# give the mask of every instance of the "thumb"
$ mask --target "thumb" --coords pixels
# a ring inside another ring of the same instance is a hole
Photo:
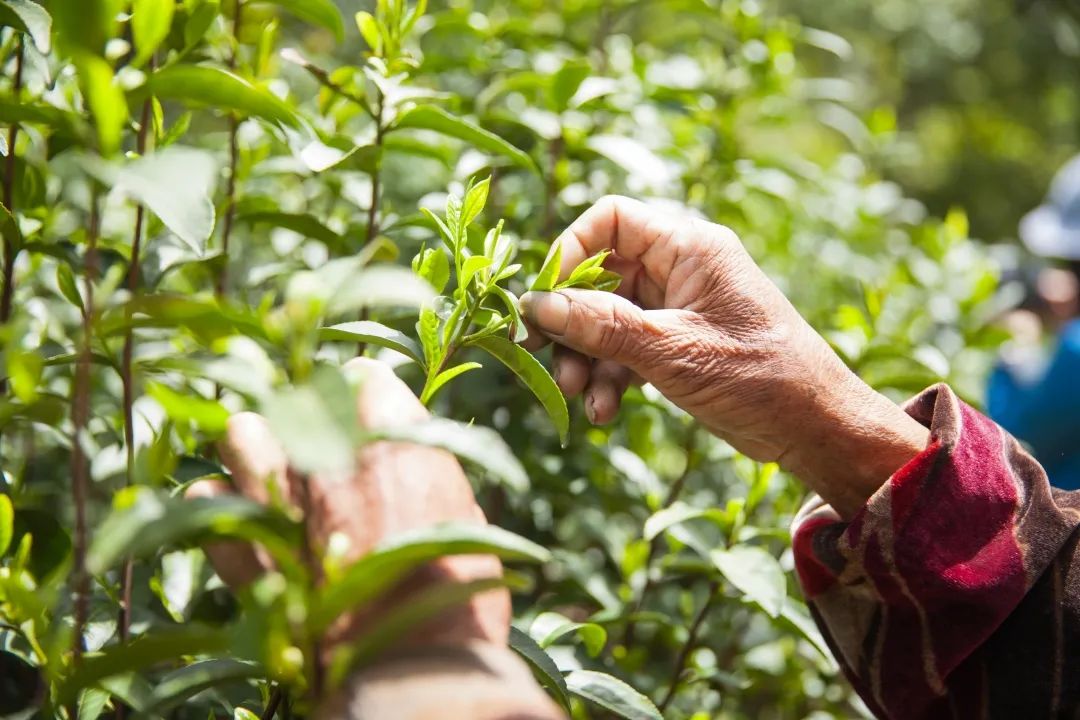
[[[556,342],[597,359],[610,360],[632,367],[641,356],[640,349],[648,340],[650,325],[643,310],[625,298],[608,292],[579,289],[567,289],[554,292],[529,292],[522,296],[520,303],[523,314],[534,327]]]

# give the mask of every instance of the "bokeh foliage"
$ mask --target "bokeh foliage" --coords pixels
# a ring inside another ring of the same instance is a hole
[[[376,662],[388,639],[373,633],[324,677],[315,677],[313,641],[346,599],[376,596],[417,561],[449,552],[496,551],[514,569],[516,646],[575,717],[735,718],[848,717],[861,712],[811,622],[792,578],[788,526],[804,495],[793,479],[737,455],[648,388],[631,391],[617,423],[592,428],[574,403],[563,421],[545,372],[513,354],[513,298],[532,285],[557,231],[602,194],[625,193],[731,225],[798,307],[867,381],[898,398],[945,379],[974,402],[998,335],[986,325],[997,309],[995,272],[954,199],[989,199],[985,228],[1013,221],[1026,194],[969,183],[966,168],[997,162],[996,150],[968,145],[965,125],[1001,122],[1024,137],[1044,136],[1049,120],[1010,98],[994,112],[962,107],[969,66],[918,51],[941,27],[928,11],[897,30],[866,3],[738,0],[453,0],[424,7],[388,0],[373,6],[323,0],[0,0],[0,44],[5,268],[0,421],[0,712],[21,716],[126,713],[185,717],[261,714],[270,697],[288,696],[279,711],[307,713],[320,688],[351,660]],[[361,349],[391,363],[445,421],[411,433],[461,453],[490,522],[510,532],[442,528],[346,569],[329,549],[311,568],[294,516],[236,500],[186,504],[177,496],[197,478],[223,475],[213,447],[230,412],[253,408],[267,415],[298,469],[347,464],[363,436],[350,420],[349,380],[338,368]],[[197,543],[215,536],[262,541],[281,569],[236,598],[217,580]],[[931,4],[966,19],[988,48],[1000,48],[996,33],[1040,32],[1004,0],[983,17],[978,3]],[[1047,60],[1037,94],[1071,123],[1074,97]],[[923,176],[897,159],[913,146],[936,164]],[[461,226],[461,205],[483,186],[483,208]],[[1042,161],[1023,157],[1033,184],[1046,176]],[[937,219],[890,177],[901,179],[943,217]],[[978,82],[995,89],[1001,73],[991,62]],[[500,227],[503,244],[482,231]]]

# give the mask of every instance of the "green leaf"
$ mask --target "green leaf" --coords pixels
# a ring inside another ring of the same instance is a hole
[[[555,110],[561,112],[567,109],[571,100],[584,80],[589,76],[591,70],[588,64],[582,61],[570,61],[557,71],[552,78],[550,90],[552,102]]]
[[[504,576],[430,586],[409,596],[404,600],[395,604],[379,617],[379,622],[372,625],[358,640],[338,650],[331,663],[329,673],[331,686],[342,683],[350,670],[375,660],[381,653],[440,613],[465,603],[475,595],[510,585],[512,579],[508,576]]]
[[[607,631],[601,626],[595,623],[574,622],[559,613],[545,612],[537,616],[533,621],[530,627],[530,634],[535,637],[542,648],[547,648],[568,634],[576,633],[585,645],[587,652],[595,658],[602,650],[607,640]]]
[[[45,125],[70,135],[75,133],[81,121],[80,116],[57,107],[43,103],[27,100],[16,102],[9,98],[0,98],[0,121],[7,124],[24,123],[32,123]]]
[[[336,5],[330,0],[259,0],[259,2],[267,2],[281,7],[302,20],[314,24],[319,25],[333,32],[336,39],[340,44],[344,39],[344,24],[340,13]]]
[[[197,0],[187,3],[189,14],[184,29],[185,52],[195,46],[204,36],[219,14],[220,8],[220,0]],[[191,5],[195,5],[193,10]]]
[[[171,28],[175,7],[173,0],[133,0],[131,18],[131,30],[135,45],[136,54],[132,61],[133,65],[139,67],[149,60],[158,47],[168,35]]]
[[[555,699],[566,711],[570,713],[570,700],[566,683],[562,674],[555,663],[547,653],[527,634],[515,627],[510,626],[509,646],[523,658],[530,667],[537,680],[554,695]]]
[[[52,20],[48,12],[40,5],[29,0],[0,0],[0,26],[10,26],[29,35],[38,51],[45,56],[50,52],[51,42],[51,30]]]
[[[13,535],[14,527],[14,509],[9,496],[5,494],[0,494],[0,558],[4,555],[10,547]]]
[[[716,522],[723,522],[725,516],[723,512],[713,508],[696,508],[680,501],[677,501],[671,505],[658,511],[648,518],[644,526],[643,536],[645,540],[651,541],[672,526],[691,520],[702,518],[708,518]]]
[[[481,363],[471,362],[466,362],[440,372],[431,382],[426,385],[420,398],[422,403],[427,405],[430,401],[445,384],[451,380],[471,370],[478,369],[482,367]]]
[[[443,292],[450,279],[450,268],[448,255],[439,247],[434,248],[425,248],[417,258],[419,262],[414,266],[414,270],[423,278],[430,283],[437,293]]]
[[[120,149],[123,128],[128,118],[128,106],[123,92],[115,80],[113,69],[106,60],[88,53],[81,52],[73,56],[72,60],[78,72],[81,87],[94,120],[98,135],[99,148],[101,155],[109,157]]]
[[[274,434],[281,443],[291,463],[302,473],[328,472],[345,475],[353,470],[360,435],[356,409],[355,394],[339,369],[324,365],[315,369],[308,383],[282,389],[264,399],[262,410]]]
[[[496,526],[471,523],[455,522],[436,525],[402,533],[391,537],[345,570],[338,579],[319,590],[309,616],[309,630],[320,632],[329,626],[342,613],[361,606],[381,596],[409,573],[428,562],[451,555],[491,554],[505,561],[525,561],[543,563],[550,560],[550,552],[533,542]]]
[[[56,278],[58,287],[62,295],[73,305],[82,311],[84,310],[83,300],[80,292],[77,286],[74,274],[70,267],[65,263],[62,262],[57,264]]]
[[[178,423],[191,423],[210,436],[218,436],[224,432],[229,415],[228,411],[216,400],[205,399],[190,391],[181,393],[159,383],[147,383],[147,394],[160,404],[168,417]]]
[[[452,115],[441,108],[431,105],[418,105],[400,115],[394,127],[398,129],[406,128],[427,129],[462,140],[481,150],[504,156],[516,164],[539,174],[537,166],[529,155],[496,135],[466,120]]]
[[[95,688],[89,688],[84,690],[80,693],[77,705],[78,713],[77,717],[81,720],[95,720],[101,715],[110,696],[108,692]]]
[[[513,293],[497,285],[492,284],[489,291],[500,300],[512,318],[511,341],[515,343],[519,343],[523,341],[528,337],[528,333],[520,314],[518,299]]]
[[[377,55],[381,54],[383,42],[382,41],[382,34],[377,20],[371,13],[364,11],[360,11],[355,14],[355,22],[363,38],[373,53]]]
[[[569,673],[565,678],[567,688],[569,692],[592,702],[622,718],[629,720],[663,720],[662,715],[649,699],[621,680],[605,673],[583,670],[576,670]]]
[[[142,712],[164,715],[194,695],[205,690],[241,680],[265,676],[265,670],[255,664],[232,659],[223,658],[196,662],[166,674],[157,681],[147,706],[141,708]]]
[[[268,211],[264,212],[247,212],[238,215],[237,220],[253,224],[264,224],[287,229],[305,237],[317,240],[323,243],[331,250],[342,251],[346,250],[346,241],[342,236],[328,227],[310,214],[277,212]]]
[[[561,245],[557,240],[552,246],[538,275],[530,289],[534,291],[550,292],[554,289],[560,273],[562,252]]]
[[[380,265],[363,269],[335,291],[329,300],[327,310],[328,314],[339,314],[356,311],[365,308],[391,307],[420,308],[435,297],[434,289],[425,281],[407,268],[389,265]]]
[[[456,248],[456,234],[447,224],[443,219],[438,216],[428,208],[420,208],[421,212],[432,221],[448,248],[453,252]]]
[[[189,626],[181,630],[156,633],[147,633],[129,643],[110,646],[98,654],[84,657],[81,663],[59,688],[57,697],[61,703],[67,703],[80,690],[90,687],[106,678],[134,671],[142,671],[164,662],[175,660],[188,655],[227,652],[229,645],[229,633],[224,629]]]
[[[777,617],[781,612],[787,593],[786,579],[783,571],[775,557],[760,547],[744,545],[738,545],[728,550],[718,549],[710,552],[710,560],[729,582],[749,599],[757,604],[771,617]]]
[[[319,336],[321,341],[343,341],[376,345],[396,351],[412,359],[422,366],[425,365],[423,350],[413,339],[401,332],[373,321],[354,321],[321,328]]]
[[[213,157],[205,151],[175,145],[124,163],[109,163],[90,156],[83,157],[81,163],[86,170],[105,184],[121,191],[133,200],[144,205],[152,212],[179,238],[201,256],[215,225],[215,211],[211,198],[217,170]]]
[[[565,399],[552,377],[538,360],[525,349],[503,338],[495,336],[489,336],[477,340],[474,344],[498,359],[519,377],[543,405],[559,434],[561,443],[565,446],[569,425],[569,417]]]
[[[784,623],[792,628],[812,645],[829,665],[836,667],[836,661],[821,632],[811,615],[806,605],[790,597],[786,597],[779,618]]]
[[[477,273],[491,265],[491,259],[482,255],[474,255],[467,258],[462,266],[461,276],[459,279],[459,286],[463,292],[468,289],[471,282]]]
[[[266,90],[255,86],[239,76],[214,66],[175,64],[160,69],[149,75],[144,86],[132,93],[135,98],[140,99],[139,95],[148,92],[158,97],[184,101],[258,117],[284,125],[299,128],[300,123],[290,105]]]
[[[380,428],[369,431],[369,439],[386,439],[411,442],[445,449],[466,460],[483,468],[515,490],[523,492],[528,489],[529,483],[527,474],[499,434],[488,428],[435,417],[422,423]]]
[[[491,178],[487,177],[475,185],[471,185],[467,191],[462,205],[461,222],[463,227],[468,227],[482,211],[486,204],[489,192]]]
[[[437,314],[431,306],[426,306],[421,309],[417,326],[417,332],[423,347],[425,360],[424,364],[425,368],[438,367],[442,360],[443,350],[440,339],[439,326],[440,322]]]
[[[87,556],[87,569],[92,574],[100,574],[111,568],[125,556],[142,557],[159,552],[165,547],[186,542],[201,542],[224,537],[257,540],[273,553],[280,566],[283,558],[291,558],[290,542],[297,538],[297,527],[272,509],[236,495],[187,500],[143,487],[135,487],[123,489],[114,496],[113,510],[97,530]],[[295,563],[281,570],[295,568]]]

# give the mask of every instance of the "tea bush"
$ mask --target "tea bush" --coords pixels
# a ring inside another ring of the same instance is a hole
[[[184,718],[307,713],[324,680],[311,647],[323,628],[357,597],[375,598],[418,561],[453,552],[495,552],[508,563],[516,613],[513,641],[557,700],[578,717],[746,718],[847,717],[864,711],[844,684],[790,577],[789,522],[803,499],[802,488],[776,468],[741,457],[647,387],[631,391],[615,424],[597,428],[560,396],[543,364],[518,347],[517,295],[555,282],[546,258],[551,240],[576,214],[607,192],[629,194],[730,225],[800,309],[867,381],[898,398],[944,379],[973,401],[999,335],[986,324],[998,306],[995,271],[958,210],[939,222],[877,172],[874,154],[891,140],[870,112],[819,92],[846,64],[845,40],[755,0],[456,0],[434,3],[381,0],[367,9],[317,0],[0,0],[3,246],[0,544],[0,707],[14,717],[135,714]],[[225,475],[213,449],[231,411],[262,411],[299,471],[348,466],[358,444],[377,438],[356,428],[343,362],[360,352],[391,362],[439,417],[393,435],[450,448],[463,458],[493,529],[436,528],[347,568],[327,554],[306,563],[296,517],[237,499],[184,501],[180,494],[195,479]],[[280,570],[236,597],[214,575],[198,543],[220,537],[259,540]],[[324,681],[355,660],[375,662],[390,640],[363,635]],[[610,286],[596,259],[571,280],[587,286]]]

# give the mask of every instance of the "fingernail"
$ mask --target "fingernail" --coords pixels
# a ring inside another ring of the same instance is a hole
[[[547,334],[564,335],[569,320],[570,302],[562,293],[546,292],[530,292],[524,294],[520,300],[521,311],[530,322],[539,329]]]
[[[585,409],[586,415],[590,423],[594,425],[597,424],[596,419],[595,394],[591,392],[587,394],[585,401]]]

